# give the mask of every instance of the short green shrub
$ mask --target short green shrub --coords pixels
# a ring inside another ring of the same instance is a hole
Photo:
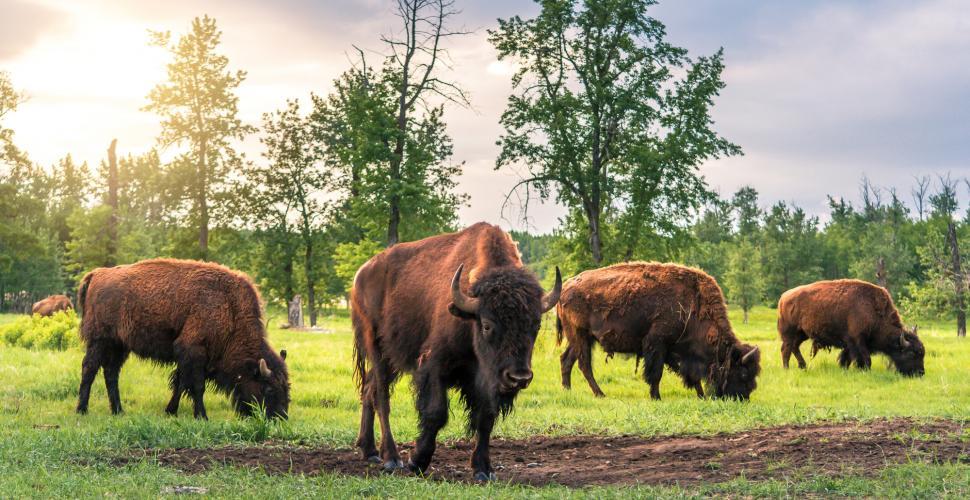
[[[0,327],[0,342],[10,345],[32,349],[63,350],[80,345],[79,329],[79,319],[73,310],[60,311],[49,317],[33,316],[24,316],[7,325]]]

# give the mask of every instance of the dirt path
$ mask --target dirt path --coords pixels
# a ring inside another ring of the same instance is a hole
[[[742,476],[752,480],[787,477],[797,473],[832,475],[848,473],[871,475],[890,465],[911,461],[928,462],[970,462],[970,443],[964,425],[949,421],[918,423],[902,419],[855,423],[836,423],[797,427],[787,426],[706,437],[682,436],[645,439],[631,436],[609,437],[590,436],[536,437],[524,440],[493,440],[492,461],[501,481],[531,485],[560,484],[573,487],[610,484],[683,484],[726,481]],[[260,468],[271,474],[310,474],[330,472],[361,476],[380,474],[378,468],[359,459],[356,451],[287,447],[244,448],[149,450],[148,455],[157,457],[158,463],[192,473],[200,472],[219,464]],[[431,471],[434,478],[452,481],[469,481],[471,445],[467,440],[440,445],[435,455]],[[413,448],[413,443],[401,444],[404,460]],[[118,462],[126,462],[145,456],[140,454]]]

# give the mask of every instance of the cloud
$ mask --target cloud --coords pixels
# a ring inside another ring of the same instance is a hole
[[[57,28],[62,24],[63,18],[62,14],[56,10],[41,5],[15,0],[3,0],[2,11],[0,18],[0,62],[15,58],[33,45],[44,34]]]

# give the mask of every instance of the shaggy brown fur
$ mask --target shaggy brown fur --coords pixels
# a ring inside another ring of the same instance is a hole
[[[32,309],[32,314],[43,316],[50,316],[59,311],[74,309],[73,303],[69,297],[65,295],[53,295],[33,304]]]
[[[500,228],[480,222],[464,230],[391,247],[369,260],[357,272],[351,298],[356,347],[356,375],[361,385],[362,415],[357,445],[365,459],[383,463],[386,471],[403,467],[389,424],[389,389],[401,372],[412,373],[421,431],[408,467],[418,473],[428,469],[435,449],[437,432],[446,424],[449,415],[448,388],[457,388],[469,413],[469,428],[478,435],[471,462],[477,480],[494,479],[488,451],[490,435],[496,418],[510,410],[516,395],[532,381],[531,356],[544,309],[552,308],[562,283],[545,298],[536,277],[524,268],[514,243]],[[460,275],[459,294],[467,298],[453,304],[452,278],[461,265],[466,271]],[[374,440],[374,412],[379,416],[382,438],[380,456]],[[476,309],[468,309],[471,302],[478,304]]]
[[[584,272],[566,282],[557,310],[558,340],[567,339],[569,345],[561,357],[562,386],[570,389],[573,364],[577,363],[596,396],[604,396],[593,376],[591,364],[591,345],[597,341],[608,354],[626,353],[644,357],[644,377],[650,385],[651,398],[660,399],[659,385],[665,364],[678,371],[687,386],[695,389],[701,398],[705,394],[701,382],[705,380],[715,395],[747,399],[756,386],[755,378],[759,371],[759,354],[755,347],[739,342],[728,320],[722,292],[714,279],[702,271],[674,264],[630,262]]]
[[[206,380],[212,380],[218,389],[231,394],[236,410],[242,414],[250,414],[253,403],[264,404],[268,416],[286,416],[289,399],[288,373],[283,358],[285,351],[278,355],[269,347],[263,322],[260,298],[254,284],[246,275],[215,264],[171,259],[153,259],[130,265],[96,269],[85,276],[79,289],[77,302],[82,313],[81,336],[87,348],[82,368],[82,378],[77,411],[82,414],[87,411],[90,387],[99,369],[103,367],[112,413],[119,413],[121,408],[117,385],[119,372],[129,353],[159,362],[177,364],[172,379],[173,396],[165,411],[175,415],[182,394],[188,392],[193,399],[195,418],[206,418],[203,396]]]
[[[907,375],[923,375],[924,348],[915,330],[905,330],[890,295],[884,288],[859,280],[821,281],[789,290],[780,297],[778,308],[778,329],[782,342],[782,358],[784,367],[788,369],[790,356],[794,354],[801,369],[807,365],[799,349],[801,342],[809,339],[813,340],[813,355],[820,349],[835,347],[842,349],[839,359],[840,365],[847,368],[854,362],[864,370],[871,366],[870,352],[881,352],[890,356],[900,372]]]

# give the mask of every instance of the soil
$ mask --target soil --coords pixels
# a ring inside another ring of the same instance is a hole
[[[928,463],[970,463],[970,434],[961,423],[949,421],[917,422],[904,419],[765,428],[733,434],[647,438],[632,436],[593,436],[537,437],[521,440],[492,439],[491,460],[500,481],[537,486],[551,484],[579,487],[590,485],[652,484],[670,485],[728,481],[740,477],[752,480],[780,479],[800,475],[874,475],[887,466],[914,461]],[[363,461],[355,450],[274,446],[248,448],[180,449],[145,450],[119,460],[118,465],[154,455],[160,464],[196,474],[218,465],[259,468],[270,474],[299,474],[336,473],[358,476],[381,475],[379,466]],[[471,481],[470,456],[474,442],[463,440],[439,445],[429,472],[432,479],[462,482]],[[400,448],[405,462],[414,443],[401,443]]]

